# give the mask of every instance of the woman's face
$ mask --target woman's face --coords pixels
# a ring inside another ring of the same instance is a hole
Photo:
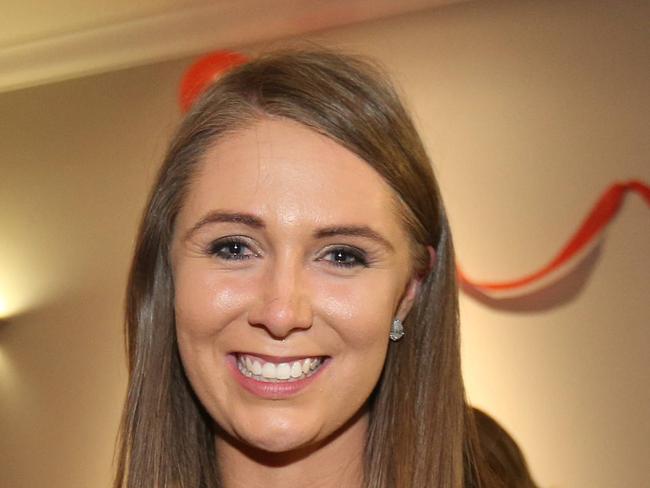
[[[245,443],[267,451],[282,452],[309,446],[328,437],[354,417],[357,423],[366,421],[365,414],[358,415],[378,380],[386,356],[391,322],[396,317],[405,318],[419,285],[411,275],[408,237],[400,222],[390,188],[367,163],[337,143],[297,123],[282,119],[263,119],[249,128],[224,137],[206,153],[177,220],[172,251],[178,344],[185,371],[199,399],[221,428]]]

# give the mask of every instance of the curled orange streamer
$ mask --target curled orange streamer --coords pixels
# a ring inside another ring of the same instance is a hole
[[[457,265],[457,273],[460,286],[469,287],[486,292],[494,292],[515,290],[539,281],[555,271],[590,244],[599,235],[615,216],[619,210],[626,194],[630,192],[637,192],[650,207],[650,186],[638,180],[632,180],[627,182],[613,184],[603,193],[578,230],[556,256],[546,265],[537,271],[518,279],[500,282],[474,281],[466,276]]]

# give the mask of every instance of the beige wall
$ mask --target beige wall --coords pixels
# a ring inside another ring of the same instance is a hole
[[[637,177],[650,180],[648,132],[648,1],[528,1],[463,3],[427,13],[324,33],[317,39],[378,57],[401,83],[435,163],[451,217],[459,259],[470,275],[491,280],[517,277],[545,263],[570,234],[601,191],[613,180]],[[16,314],[0,328],[0,486],[11,488],[79,488],[108,486],[112,448],[125,379],[121,332],[122,291],[138,216],[169,133],[178,120],[175,90],[186,60],[0,95],[0,296]],[[650,212],[638,198],[630,198],[609,231],[587,281],[570,300],[555,308],[533,312],[509,312],[488,307],[470,298],[462,297],[465,374],[471,400],[497,417],[521,443],[542,486],[591,487],[646,486],[650,410],[648,277],[650,273]]]
[[[79,488],[107,486],[114,438],[125,381],[125,373],[120,325],[124,283],[138,216],[165,140],[178,115],[174,103],[177,76],[182,64],[170,64],[0,95],[1,130],[0,135],[0,294],[17,314],[0,327],[0,486],[10,488]]]

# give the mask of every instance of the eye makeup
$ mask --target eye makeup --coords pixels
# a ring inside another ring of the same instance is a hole
[[[261,256],[260,254],[254,250],[249,240],[241,236],[227,236],[210,242],[205,252],[207,254],[226,261],[239,261]]]
[[[338,242],[325,243],[311,251],[305,250],[305,259],[311,254],[312,257],[307,259],[329,266],[342,269],[367,268],[371,267],[381,259],[383,247],[371,245],[370,249],[347,243]],[[200,247],[203,255],[222,261],[229,262],[245,261],[254,258],[261,258],[265,256],[259,244],[249,236],[241,235],[226,235],[221,237],[214,238]],[[371,249],[375,247],[379,249]]]
[[[318,259],[322,261],[328,262],[335,266],[345,268],[351,268],[359,266],[364,267],[368,267],[368,258],[366,252],[356,247],[344,245],[334,245],[325,250]]]

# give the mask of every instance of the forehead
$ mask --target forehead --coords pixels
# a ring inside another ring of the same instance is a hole
[[[192,184],[182,213],[195,214],[216,209],[221,209],[250,212],[268,220],[277,220],[286,223],[308,224],[372,223],[389,230],[399,225],[393,191],[378,173],[364,160],[334,141],[298,123],[285,119],[264,118],[250,126],[223,137],[205,153]]]

